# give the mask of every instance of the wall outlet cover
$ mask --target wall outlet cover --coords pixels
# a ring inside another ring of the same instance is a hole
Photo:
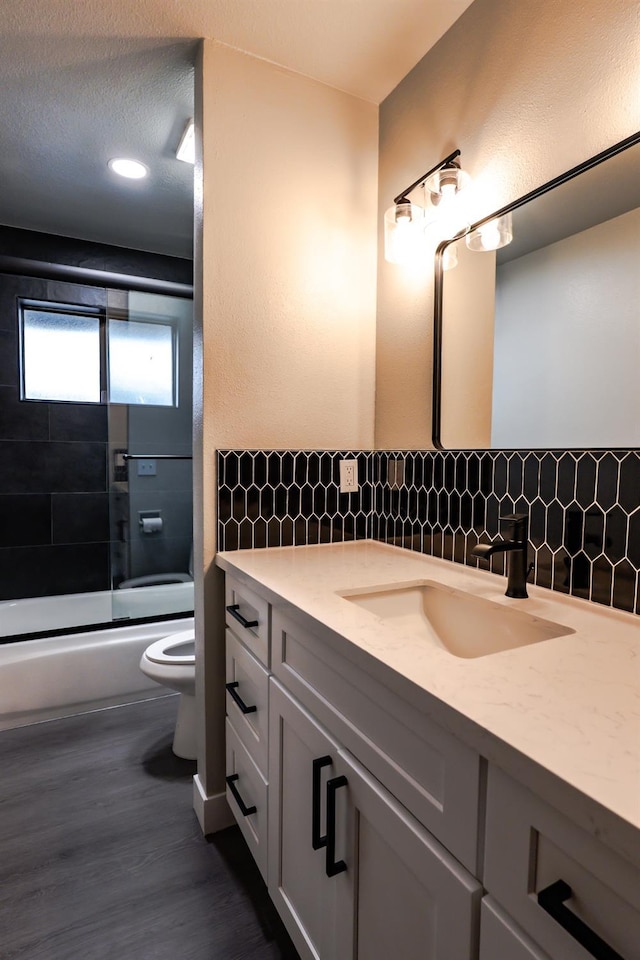
[[[340,478],[340,492],[345,493],[358,492],[358,464],[356,459],[344,459],[339,462]]]

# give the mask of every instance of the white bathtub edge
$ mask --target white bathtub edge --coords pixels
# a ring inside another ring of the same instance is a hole
[[[139,669],[139,659],[148,645],[161,637],[193,627],[193,617],[173,620],[11,643],[0,645],[0,731],[43,721],[136,701],[162,696],[166,689],[146,677]]]

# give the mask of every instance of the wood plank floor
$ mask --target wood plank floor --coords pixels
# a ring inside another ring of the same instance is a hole
[[[204,840],[191,806],[193,762],[176,759],[170,748],[178,698],[168,697],[0,733],[0,960],[293,960],[297,957],[237,827]]]

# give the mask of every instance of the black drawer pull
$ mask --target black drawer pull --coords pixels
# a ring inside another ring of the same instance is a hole
[[[227,605],[226,609],[231,615],[238,622],[246,629],[259,626],[259,620],[247,620],[239,611],[239,604]]]
[[[563,904],[572,894],[571,888],[564,880],[558,880],[538,893],[538,904],[590,953],[597,960],[623,960],[623,958],[576,915]]]
[[[327,835],[322,836],[320,831],[321,809],[321,769],[332,764],[332,760],[330,756],[323,757],[314,759],[312,765],[312,849],[317,850],[327,846]]]
[[[243,714],[249,714],[257,711],[257,705],[246,705],[236,690],[239,685],[239,681],[234,681],[225,684],[226,689]]]
[[[240,778],[238,773],[226,777],[226,782],[242,813],[245,817],[254,813],[258,810],[255,805],[247,806],[244,802],[235,784],[235,782]]]
[[[347,864],[342,860],[336,861],[335,856],[336,832],[336,806],[335,795],[337,790],[342,787],[347,786],[348,782],[346,776],[340,776],[330,779],[327,783],[327,811],[326,815],[327,819],[326,854],[326,873],[327,877],[333,877],[347,870]]]

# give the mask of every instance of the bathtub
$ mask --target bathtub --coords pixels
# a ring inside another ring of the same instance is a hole
[[[118,625],[103,629],[0,644],[0,730],[163,695],[166,690],[145,676],[138,667],[141,654],[150,643],[168,634],[193,628],[193,616],[185,616],[165,621],[126,626]],[[4,636],[26,631],[27,614],[31,625],[29,632],[54,630],[63,614],[52,612],[55,602],[66,607],[75,600],[73,596],[0,603],[0,622]],[[78,617],[103,611],[103,598],[85,594],[77,612]],[[140,612],[148,598],[134,598],[138,608],[131,616],[141,617],[147,615]],[[141,594],[151,587],[121,593]],[[21,604],[30,605],[24,611],[21,619],[19,608]],[[71,626],[68,609],[64,626]],[[109,594],[109,615],[105,620],[111,619],[111,594]],[[10,629],[6,629],[11,609]],[[193,584],[172,586],[188,586],[193,591]],[[42,619],[36,620],[36,611]]]
[[[72,594],[59,596],[0,601],[0,638],[23,634],[31,634],[131,619],[177,614],[193,610],[194,582],[188,582],[119,590]]]

